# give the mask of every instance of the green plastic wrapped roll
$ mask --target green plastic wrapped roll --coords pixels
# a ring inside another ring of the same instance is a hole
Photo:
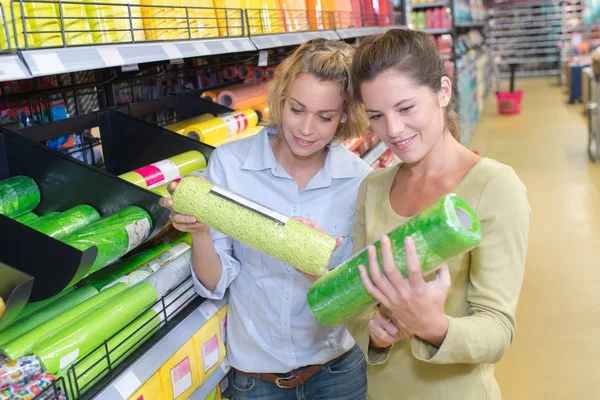
[[[0,181],[0,214],[13,218],[32,211],[40,204],[40,192],[36,183],[32,178],[25,176],[16,176]]]
[[[15,218],[14,217],[15,221],[19,222],[25,225],[30,226],[35,223],[38,218],[39,218],[36,214],[32,212],[28,212],[28,213],[23,214]]]
[[[120,293],[129,287],[124,284],[119,284],[113,286],[105,291],[94,295],[82,302],[70,308],[32,329],[24,332],[17,338],[0,346],[0,353],[6,355],[9,359],[14,360],[28,354],[36,343],[40,340],[53,333],[62,327],[67,325],[76,318],[97,306],[102,304],[111,298]]]
[[[403,275],[407,276],[404,246],[404,239],[410,235],[415,241],[423,274],[425,275],[432,272],[451,259],[469,251],[481,241],[481,226],[477,217],[466,201],[452,193],[441,198],[434,204],[388,234],[390,239],[396,265]],[[364,249],[317,281],[310,287],[307,297],[308,306],[318,322],[326,326],[333,327],[343,324],[377,302],[367,292],[362,282],[358,268],[360,264],[368,266],[368,252]],[[380,265],[383,269],[381,257],[380,242],[373,243],[377,250]]]
[[[150,309],[120,332],[108,341],[109,355],[112,369],[117,366],[149,339],[160,327],[160,318],[154,310]],[[77,384],[81,393],[84,393],[92,387],[109,372],[106,356],[106,348],[102,346],[91,353],[75,367],[75,371],[77,378]],[[66,381],[67,379],[68,368],[59,371],[58,376],[63,376]]]
[[[49,236],[58,239],[68,236],[83,227],[99,220],[101,215],[92,207],[88,205],[79,205],[77,206],[65,211],[54,217],[32,225],[32,228]]]
[[[130,272],[146,264],[168,250],[172,246],[169,244],[159,244],[159,245],[150,249],[126,258],[115,263],[85,278],[80,284],[85,285],[91,285],[100,291],[106,286]]]
[[[83,287],[70,293],[59,300],[50,304],[31,315],[10,326],[0,334],[0,347],[8,343],[57,316],[97,294],[98,290],[90,286]]]
[[[207,181],[193,177],[186,177],[180,181],[172,197],[174,210],[180,213],[193,216],[203,223],[228,236],[255,248],[310,274],[322,274],[326,269],[335,247],[335,240],[325,234],[255,203]]]
[[[98,247],[98,254],[91,268],[88,272],[88,275],[97,271],[121,257],[139,245],[149,236],[152,226],[152,222],[151,218],[145,210],[135,206],[131,206],[124,209],[112,215],[85,227],[73,234],[63,239],[64,242],[82,251],[94,246]]]
[[[56,295],[48,299],[41,301],[28,303],[24,308],[19,314],[13,324],[28,316],[49,305],[59,300],[68,294],[74,291],[76,287],[70,286],[62,291]]]
[[[40,223],[44,221],[46,221],[60,215],[60,212],[56,211],[54,212],[50,212],[40,216],[38,218],[36,221],[36,223]]]
[[[57,330],[52,334],[37,342],[31,352],[38,357],[47,371],[54,373],[67,368],[71,364],[82,358],[96,347],[116,333],[158,300],[157,292],[150,283],[142,282],[110,298],[103,304],[96,307],[74,320],[69,324]]]

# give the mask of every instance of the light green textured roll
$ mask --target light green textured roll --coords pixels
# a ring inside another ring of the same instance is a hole
[[[35,344],[32,351],[40,360],[47,371],[54,373],[65,369],[74,362],[80,359],[117,332],[142,313],[158,300],[157,293],[153,286],[146,282],[142,282],[110,298],[103,304],[92,309],[71,322]]]
[[[58,300],[46,306],[33,314],[21,319],[16,323],[12,325],[0,333],[0,348],[8,343],[48,321],[97,294],[98,290],[89,286],[78,289],[72,292]]]
[[[68,294],[74,291],[76,287],[69,286],[56,295],[48,299],[36,302],[32,302],[27,304],[24,308],[19,314],[15,320],[13,324],[20,321],[24,318],[53,303],[59,300]]]
[[[15,218],[14,217],[15,221],[19,222],[25,225],[30,226],[35,223],[38,218],[39,218],[36,214],[32,212],[28,212],[28,213],[23,214]]]
[[[77,206],[65,211],[54,217],[40,222],[34,223],[31,227],[36,230],[56,239],[60,239],[73,233],[83,227],[99,220],[101,215],[92,207],[88,205],[79,205]]]
[[[9,359],[14,360],[29,354],[34,345],[40,340],[53,333],[62,327],[67,325],[76,318],[97,306],[102,304],[119,293],[129,288],[126,284],[117,284],[102,292],[94,295],[82,302],[70,308],[32,329],[25,332],[15,339],[0,346],[0,353],[9,357]]]
[[[278,259],[308,273],[317,275],[324,272],[335,247],[335,240],[327,235],[296,221],[261,206],[204,180],[193,177],[186,177],[181,180],[172,196],[174,210],[180,213],[193,216],[200,221],[230,237],[245,243]]]
[[[119,261],[105,268],[100,270],[84,279],[80,284],[84,285],[88,284],[93,286],[100,291],[106,286],[130,272],[150,262],[158,256],[167,251],[172,246],[169,244],[160,244],[155,247]]]
[[[52,212],[50,212],[40,216],[38,218],[36,221],[36,223],[40,223],[44,221],[46,221],[59,215],[60,215],[60,212],[56,211]]]
[[[152,222],[151,218],[145,210],[135,206],[131,206],[124,209],[108,217],[102,219],[81,229],[73,234],[63,239],[64,242],[82,251],[94,246],[98,247],[98,254],[88,274],[88,275],[95,272],[116,260],[136,247],[140,244],[149,236],[152,226]]]
[[[25,176],[16,176],[0,181],[0,214],[13,218],[32,211],[40,204],[40,192],[36,183],[32,178]]]
[[[406,261],[404,247],[404,239],[410,235],[415,241],[423,274],[430,273],[451,259],[469,251],[481,241],[481,226],[477,217],[466,201],[452,193],[441,198],[434,204],[388,234],[390,239],[396,265],[403,275],[407,278]],[[334,327],[344,323],[377,302],[367,292],[360,277],[358,266],[362,264],[368,267],[368,251],[364,249],[317,281],[310,287],[307,297],[308,306],[318,322],[325,326]],[[377,250],[380,267],[382,267],[380,240],[374,243]]]
[[[149,339],[160,327],[160,318],[154,310],[150,309],[140,317],[108,341],[109,355],[112,369],[117,366]],[[106,348],[102,346],[91,353],[79,364],[75,368],[75,373],[77,377],[77,385],[81,393],[84,393],[92,387],[109,372],[106,356]],[[67,381],[67,377],[68,369],[64,369],[59,372],[58,376],[62,376]]]

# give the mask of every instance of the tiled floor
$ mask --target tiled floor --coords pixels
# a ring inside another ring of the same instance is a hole
[[[533,210],[525,280],[517,314],[517,335],[513,346],[497,367],[496,374],[505,400],[600,399],[600,262],[600,163],[594,165],[587,158],[587,124],[582,105],[567,105],[564,89],[557,86],[557,79],[545,79],[518,80],[517,86],[525,90],[523,110],[519,116],[499,116],[496,110],[495,97],[491,95],[470,147],[484,155],[511,165],[528,188],[528,198]]]

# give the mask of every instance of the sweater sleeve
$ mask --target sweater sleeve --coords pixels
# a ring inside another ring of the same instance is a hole
[[[523,279],[531,211],[526,196],[526,189],[513,170],[507,167],[494,175],[485,186],[475,210],[482,224],[482,241],[470,254],[470,284],[467,291],[467,300],[469,307],[469,315],[464,317],[449,318],[449,326],[446,338],[439,349],[417,337],[412,340],[412,350],[415,357],[422,361],[437,364],[471,363],[497,363],[507,351],[514,338],[516,325],[515,314]]]

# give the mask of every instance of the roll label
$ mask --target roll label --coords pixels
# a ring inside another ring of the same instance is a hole
[[[243,131],[247,129],[248,125],[248,120],[246,116],[241,112],[238,112],[227,115],[221,117],[223,121],[226,125],[228,130],[227,136],[231,136]]]
[[[254,202],[246,198],[221,187],[213,186],[211,189],[211,193],[219,196],[250,210],[255,212],[281,225],[285,225],[288,222],[289,218],[275,211]]]
[[[204,344],[202,350],[203,350],[203,354],[204,373],[206,374],[211,369],[218,364],[220,356],[219,353],[219,344],[217,335],[215,335]]]
[[[172,368],[170,372],[173,391],[173,398],[177,398],[184,393],[190,388],[192,387],[192,375],[190,362],[188,356],[186,358],[173,368]]]
[[[149,189],[153,189],[164,184],[172,181],[175,179],[180,177],[180,171],[176,164],[173,161],[166,159],[135,170],[140,175],[144,178]]]
[[[131,251],[132,249],[136,247],[140,244],[149,236],[150,232],[150,225],[149,221],[145,218],[143,218],[125,226],[128,236],[129,240],[127,252]]]

